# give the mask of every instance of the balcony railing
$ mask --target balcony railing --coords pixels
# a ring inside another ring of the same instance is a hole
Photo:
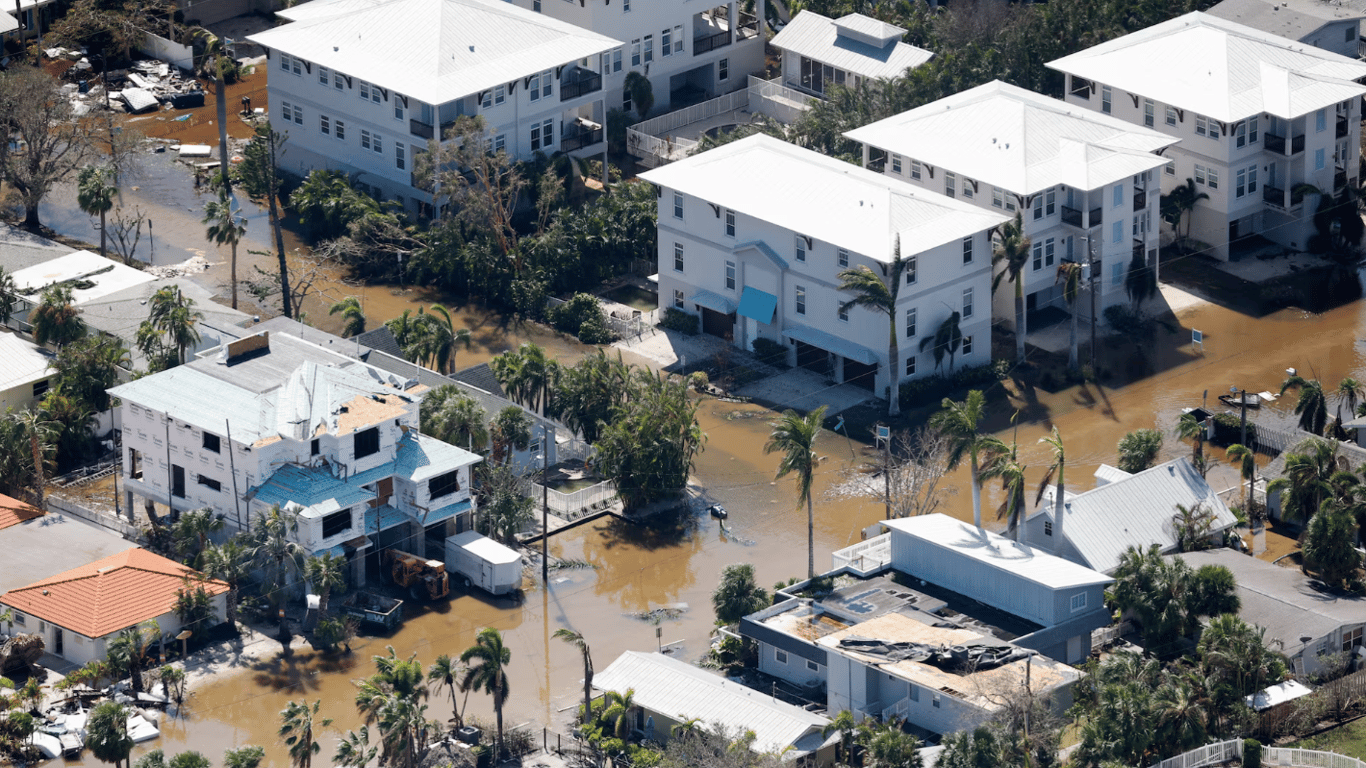
[[[1302,191],[1297,190],[1292,192],[1289,206],[1286,205],[1285,198],[1285,190],[1281,188],[1269,186],[1263,187],[1263,198],[1265,203],[1284,209],[1297,207],[1302,203],[1304,195]]]
[[[1144,257],[1146,245],[1144,240],[1134,237],[1132,247],[1132,257],[1140,259]]]
[[[1135,188],[1133,195],[1133,211],[1140,211],[1146,208],[1147,203],[1146,190],[1143,189]]]
[[[1301,135],[1293,137],[1289,143],[1290,147],[1290,152],[1286,151],[1287,145],[1286,138],[1282,136],[1266,133],[1263,137],[1266,149],[1272,152],[1289,156],[1292,156],[1304,151],[1305,137]]]
[[[723,47],[730,45],[732,41],[729,29],[709,35],[706,35],[694,38],[693,43],[693,51],[695,56]]]
[[[430,124],[419,121],[415,119],[410,119],[410,130],[411,134],[425,139],[431,139],[434,135],[434,126]]]
[[[1333,182],[1333,188],[1335,192],[1342,190],[1347,184],[1347,175],[1345,170],[1337,170],[1334,175]]]
[[[1345,138],[1348,134],[1348,122],[1346,116],[1340,116],[1337,118],[1335,132],[1336,138]]]
[[[753,14],[745,13],[741,12],[739,15],[737,33],[738,38],[742,40],[751,38],[758,35],[758,18]]]
[[[1064,224],[1080,229],[1085,229],[1096,226],[1101,222],[1102,209],[1098,207],[1091,209],[1087,222],[1083,220],[1083,211],[1063,205],[1061,208],[1061,219]]]
[[[580,130],[561,139],[560,146],[561,151],[568,152],[573,151],[602,142],[604,134],[602,127],[590,130]]]
[[[578,76],[561,83],[561,101],[566,101],[587,94],[602,90],[602,78],[600,74],[579,70]]]

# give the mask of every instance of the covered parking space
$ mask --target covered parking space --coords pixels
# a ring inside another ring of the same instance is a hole
[[[734,303],[728,298],[704,289],[699,289],[689,298],[701,314],[703,333],[728,340],[733,338],[736,308]]]
[[[879,358],[873,351],[852,341],[807,326],[789,325],[782,332],[783,336],[793,343],[797,351],[797,364],[801,367],[832,375],[837,383],[848,383],[875,392]]]

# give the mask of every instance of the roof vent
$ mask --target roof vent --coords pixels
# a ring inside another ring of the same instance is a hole
[[[48,589],[43,589],[41,593],[43,596],[47,596],[50,594]]]

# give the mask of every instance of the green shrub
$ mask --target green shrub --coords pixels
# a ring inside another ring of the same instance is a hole
[[[675,307],[670,307],[665,310],[664,316],[659,324],[661,328],[683,333],[687,335],[696,335],[699,331],[700,318]]]
[[[787,359],[787,347],[779,342],[764,338],[756,338],[752,344],[752,349],[759,361],[765,364],[782,369],[788,368]]]
[[[614,339],[607,325],[606,316],[598,298],[589,294],[577,293],[566,302],[550,310],[549,317],[552,324],[557,330],[574,335],[586,344],[602,344],[609,343]]]
[[[1262,756],[1262,746],[1260,742],[1255,739],[1249,738],[1244,740],[1243,745],[1242,765],[1246,768],[1260,768]]]
[[[320,648],[329,649],[334,647],[344,639],[346,634],[342,621],[337,618],[331,617],[319,621],[314,631],[314,638]]]
[[[1243,442],[1240,416],[1227,413],[1219,413],[1214,415],[1215,427],[1214,435],[1210,442],[1222,446]],[[1255,445],[1257,429],[1255,424],[1249,420],[1247,424],[1247,445]]]
[[[907,410],[923,405],[937,405],[944,397],[951,396],[956,391],[976,388],[984,389],[1008,377],[1010,366],[1009,361],[999,360],[986,364],[959,368],[950,378],[938,373],[902,383],[899,387],[899,396],[902,409]]]

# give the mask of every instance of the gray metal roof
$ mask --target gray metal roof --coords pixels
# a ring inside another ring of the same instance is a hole
[[[8,224],[0,222],[0,269],[11,274],[22,269],[71,253],[74,249],[30,233]]]
[[[377,327],[353,337],[354,341],[366,347],[384,352],[397,357],[402,357],[403,354],[392,331],[385,325]]]
[[[933,57],[933,52],[898,41],[885,45],[876,45],[863,37],[895,39],[903,30],[858,14],[851,14],[836,21],[808,10],[803,10],[773,38],[772,45],[788,55],[804,56],[850,73],[873,79],[890,79],[904,75],[908,69],[922,65]]]
[[[1211,15],[1242,24],[1289,39],[1302,41],[1328,24],[1350,21],[1359,22],[1366,14],[1366,3],[1361,0],[1336,0],[1332,3],[1321,0],[1230,0],[1224,0],[1206,11]],[[1340,38],[1333,43],[1342,42]]]
[[[1064,506],[1063,534],[1090,567],[1101,572],[1112,572],[1129,546],[1144,551],[1155,542],[1165,552],[1176,550],[1177,544],[1172,518],[1177,504],[1190,508],[1200,504],[1215,516],[1210,533],[1217,533],[1237,525],[1237,519],[1184,456],[1120,480],[1069,497]],[[1053,511],[1045,506],[1044,513],[1051,517]]]
[[[451,378],[477,388],[501,398],[507,397],[489,363],[481,363],[452,374]]]
[[[798,745],[797,753],[789,752],[784,757],[794,758],[819,746],[824,740],[819,733],[830,721],[825,717],[779,701],[767,694],[678,660],[656,653],[626,651],[606,668],[594,675],[593,685],[600,690],[621,693],[634,688],[634,700],[639,707],[679,721],[695,718],[708,725],[717,724],[755,732],[754,745],[755,751],[779,753],[791,745]]]
[[[135,367],[145,366],[145,358],[137,347],[136,342],[138,328],[148,317],[148,301],[159,290],[166,287],[177,287],[182,295],[194,301],[194,309],[205,316],[197,325],[204,344],[212,345],[226,333],[234,336],[244,324],[251,322],[249,315],[214,301],[214,294],[186,277],[159,278],[123,289],[80,305],[81,317],[91,328],[122,339],[129,350]]]
[[[1194,568],[1206,565],[1220,565],[1228,568],[1234,575],[1241,604],[1239,614],[1245,621],[1267,629],[1267,640],[1280,640],[1287,655],[1295,655],[1305,647],[1300,637],[1311,637],[1310,645],[1333,632],[1339,627],[1366,624],[1366,598],[1339,596],[1322,592],[1313,587],[1309,578],[1295,568],[1284,568],[1226,548],[1178,555]]]

